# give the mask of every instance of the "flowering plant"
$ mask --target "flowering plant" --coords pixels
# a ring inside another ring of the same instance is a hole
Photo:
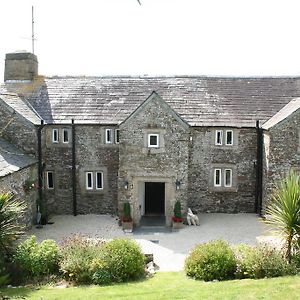
[[[183,222],[183,218],[182,217],[178,217],[174,216],[172,217],[172,221],[176,223],[179,222]]]

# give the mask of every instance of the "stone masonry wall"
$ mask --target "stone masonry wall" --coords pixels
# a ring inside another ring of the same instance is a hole
[[[27,179],[33,180],[37,183],[37,164],[25,168],[4,177],[0,177],[0,192],[13,192],[16,198],[24,201],[27,207],[24,216],[17,221],[25,224],[27,228],[30,228],[36,219],[36,202],[38,194],[36,189],[26,192],[24,190],[23,185]]]
[[[112,214],[116,213],[117,201],[117,181],[119,156],[118,151],[118,145],[113,144],[107,145],[104,140],[105,128],[114,128],[95,125],[75,125],[76,170],[77,198],[77,210],[78,214],[96,213],[108,213]],[[72,171],[72,145],[71,134],[72,130],[70,125],[48,125],[43,130],[43,160],[45,164],[45,171],[52,171],[54,175],[54,189],[49,189],[45,188],[44,193],[49,213],[58,214],[73,214]],[[85,172],[97,172],[102,171],[104,176],[103,190],[86,190]],[[60,142],[56,144],[52,143],[52,128],[58,129],[60,133],[62,129],[69,129],[70,142],[66,144]]]
[[[191,145],[189,167],[189,188],[188,205],[194,210],[198,212],[225,212],[229,213],[242,212],[254,212],[255,206],[255,178],[256,146],[256,132],[255,128],[251,129],[242,128],[193,128],[192,135],[193,142]],[[213,185],[213,167],[218,168],[231,168],[233,171],[233,185],[229,188],[224,187],[216,188]],[[228,129],[233,130],[234,142],[233,146],[215,145],[215,129],[224,130]]]
[[[264,141],[265,147],[264,172],[265,174],[263,200],[263,207],[266,207],[268,199],[269,200],[275,185],[279,180],[286,176],[291,168],[300,172],[300,112],[297,111],[283,121],[276,125],[266,132]]]
[[[122,212],[122,206],[125,201],[129,201],[132,207],[133,218],[135,223],[139,224],[141,213],[139,194],[138,190],[139,186],[139,182],[165,182],[166,188],[165,208],[166,224],[170,224],[174,206],[176,200],[180,200],[183,207],[183,211],[186,210],[187,198],[188,174],[188,167],[189,127],[178,118],[168,106],[158,97],[154,96],[135,113],[120,126],[120,159],[119,182],[119,208]],[[159,134],[160,144],[159,148],[149,149],[147,143],[147,136],[150,132]],[[175,190],[175,183],[178,178],[181,184],[179,190]],[[128,189],[124,188],[124,181],[128,181],[129,185]]]

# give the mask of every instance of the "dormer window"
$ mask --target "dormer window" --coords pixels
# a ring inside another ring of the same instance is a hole
[[[151,148],[158,148],[159,146],[159,134],[148,134],[148,147]]]

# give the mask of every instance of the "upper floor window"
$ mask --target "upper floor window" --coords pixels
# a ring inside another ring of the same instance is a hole
[[[54,143],[58,143],[59,141],[59,133],[58,129],[52,129],[52,142]]]
[[[115,132],[115,143],[118,144],[119,144],[120,133],[119,129],[116,129]]]
[[[215,145],[222,145],[223,139],[223,130],[216,130],[215,141]]]
[[[113,142],[112,131],[112,129],[106,129],[105,132],[105,143],[110,144]]]
[[[159,134],[148,134],[148,147],[153,148],[158,148],[159,146]]]
[[[63,129],[63,143],[69,143],[69,130],[67,129]]]
[[[234,145],[234,137],[233,130],[216,130],[215,133],[215,145],[223,145],[230,146]]]
[[[231,130],[226,130],[225,144],[228,145],[233,145],[233,131]]]
[[[53,172],[51,171],[46,171],[46,188],[49,189],[54,189],[54,179]]]

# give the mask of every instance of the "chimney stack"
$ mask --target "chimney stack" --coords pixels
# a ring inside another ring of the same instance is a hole
[[[38,65],[37,56],[31,53],[27,52],[16,52],[14,53],[10,53],[6,54],[5,63],[4,81],[15,80],[21,80],[32,81],[38,74]]]

